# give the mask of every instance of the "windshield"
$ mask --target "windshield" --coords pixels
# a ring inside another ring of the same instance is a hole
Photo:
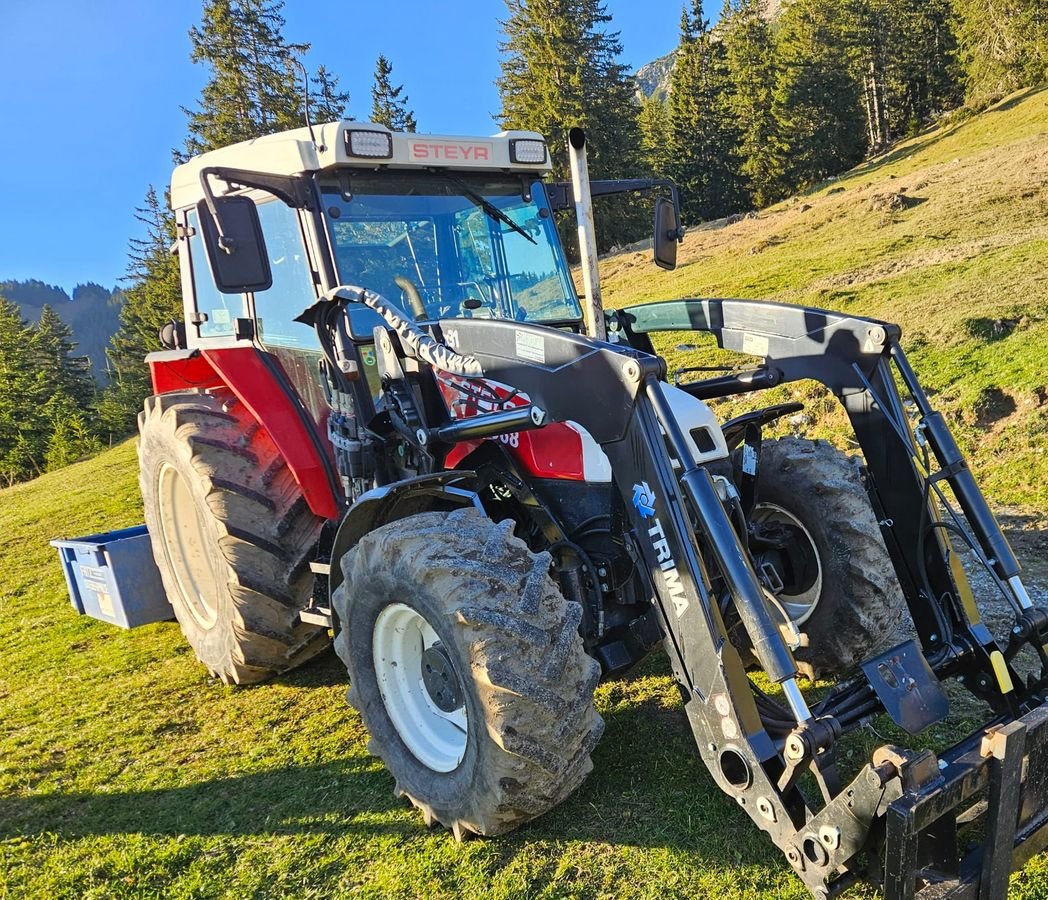
[[[577,321],[582,315],[556,236],[554,223],[541,183],[532,184],[509,175],[470,175],[458,173],[386,171],[378,173],[343,173],[338,186],[324,186],[324,205],[340,282],[364,287],[380,293],[410,313],[413,308],[402,286],[405,278],[417,289],[428,318],[485,317],[547,323]],[[351,327],[354,335],[369,335],[380,319],[368,309],[352,309]]]

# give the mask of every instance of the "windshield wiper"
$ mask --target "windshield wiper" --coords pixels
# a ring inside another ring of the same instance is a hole
[[[473,191],[458,179],[445,173],[440,173],[442,177],[459,189],[464,196],[480,208],[489,216],[502,224],[506,225],[532,243],[537,245],[537,241],[521,226],[500,209],[481,195]]]

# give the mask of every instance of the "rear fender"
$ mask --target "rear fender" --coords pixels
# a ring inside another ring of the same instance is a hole
[[[312,512],[326,519],[337,519],[341,508],[341,494],[326,444],[321,438],[278,361],[273,357],[249,345],[236,347],[204,348],[150,353],[147,358],[155,394],[204,388],[226,387],[240,400],[251,415],[270,435],[286,462]]]
[[[390,522],[428,511],[443,511],[472,506],[484,512],[479,495],[473,489],[476,479],[475,473],[467,471],[446,471],[417,477],[378,487],[362,495],[348,511],[339,526],[332,547],[329,580],[329,597],[344,581],[340,562],[344,555],[367,533]]]

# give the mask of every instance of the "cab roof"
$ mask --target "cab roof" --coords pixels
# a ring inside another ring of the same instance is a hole
[[[551,169],[550,155],[541,135],[528,131],[504,131],[488,137],[422,134],[394,132],[379,124],[343,120],[314,126],[315,145],[308,126],[242,142],[202,154],[177,167],[171,177],[171,208],[179,209],[195,204],[204,197],[200,176],[201,169],[212,167],[230,168],[280,175],[292,175],[329,170],[341,165],[375,169],[413,169],[440,168],[461,171],[516,171],[543,174]]]

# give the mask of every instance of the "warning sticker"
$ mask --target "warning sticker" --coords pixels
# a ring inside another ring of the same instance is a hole
[[[521,331],[516,331],[515,338],[516,353],[519,358],[543,364],[546,362],[543,336]]]
[[[742,352],[757,356],[767,356],[769,348],[769,342],[767,336],[744,333],[742,343]]]

